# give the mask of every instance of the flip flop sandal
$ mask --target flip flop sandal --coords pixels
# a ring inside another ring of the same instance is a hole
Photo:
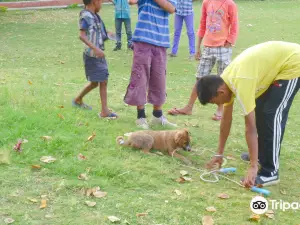
[[[79,104],[75,102],[74,98],[72,101],[72,106],[78,108],[89,110],[92,110],[92,107],[84,103]]]
[[[220,121],[222,118],[222,116],[218,115],[217,116],[216,112],[212,118],[212,120],[216,121]]]
[[[107,119],[114,120],[118,118],[118,115],[115,113],[111,112],[108,116],[104,117],[102,117],[100,113],[98,115],[100,119]]]

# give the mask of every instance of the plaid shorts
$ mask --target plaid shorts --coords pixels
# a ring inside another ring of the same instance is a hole
[[[196,77],[199,78],[206,76],[211,74],[211,71],[217,61],[217,74],[220,76],[224,70],[230,63],[231,62],[232,48],[218,47],[204,47],[201,57],[199,65],[197,70]]]

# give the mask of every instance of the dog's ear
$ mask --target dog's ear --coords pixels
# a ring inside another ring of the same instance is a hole
[[[178,131],[175,135],[175,143],[180,145],[183,141],[184,143],[185,135],[186,131],[184,130],[180,130],[182,131]]]
[[[190,131],[186,128],[182,129],[185,131],[188,136],[192,136],[191,135]]]

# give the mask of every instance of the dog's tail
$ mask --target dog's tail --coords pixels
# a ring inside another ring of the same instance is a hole
[[[123,136],[118,136],[116,139],[117,144],[120,145],[125,145],[126,143],[126,141],[125,141]]]

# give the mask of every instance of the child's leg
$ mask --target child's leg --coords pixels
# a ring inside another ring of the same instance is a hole
[[[124,19],[125,28],[127,36],[127,39],[128,47],[131,47],[132,43],[132,35],[131,24],[131,20],[129,17],[128,19]]]
[[[117,43],[116,44],[117,46],[121,46],[121,42],[122,28],[122,19],[116,18],[115,19],[115,23],[116,35],[116,39]]]
[[[89,82],[82,90],[79,94],[79,95],[76,96],[74,100],[75,102],[76,103],[80,105],[83,103],[83,100],[82,100],[84,96],[90,92],[92,90],[98,86],[98,82]]]
[[[100,112],[101,117],[105,117],[109,116],[111,112],[109,110],[107,104],[107,81],[102,81],[104,82],[100,82],[99,87],[100,91],[101,107],[101,114]]]
[[[150,58],[152,53],[150,44],[139,42],[134,43],[134,48],[133,61],[130,82],[128,86],[126,94],[124,98],[124,102],[128,104],[128,105],[137,106],[137,114],[138,119],[147,117],[145,115],[144,106],[147,101],[146,95],[146,91],[148,88],[149,79],[150,75],[150,62],[151,64]]]
[[[174,37],[172,50],[172,54],[175,55],[177,54],[180,38],[182,29],[183,21],[183,16],[175,15],[175,23],[174,28],[175,26]]]
[[[189,45],[190,55],[194,55],[195,53],[195,40],[194,23],[194,14],[190,14],[192,15],[185,16],[184,18],[187,30],[187,34],[189,39]]]
[[[154,107],[159,110],[164,103],[165,103],[166,95],[166,67],[167,61],[166,48],[154,46],[152,46],[152,53],[153,53],[151,61],[150,75],[148,93],[148,102],[157,107]]]

